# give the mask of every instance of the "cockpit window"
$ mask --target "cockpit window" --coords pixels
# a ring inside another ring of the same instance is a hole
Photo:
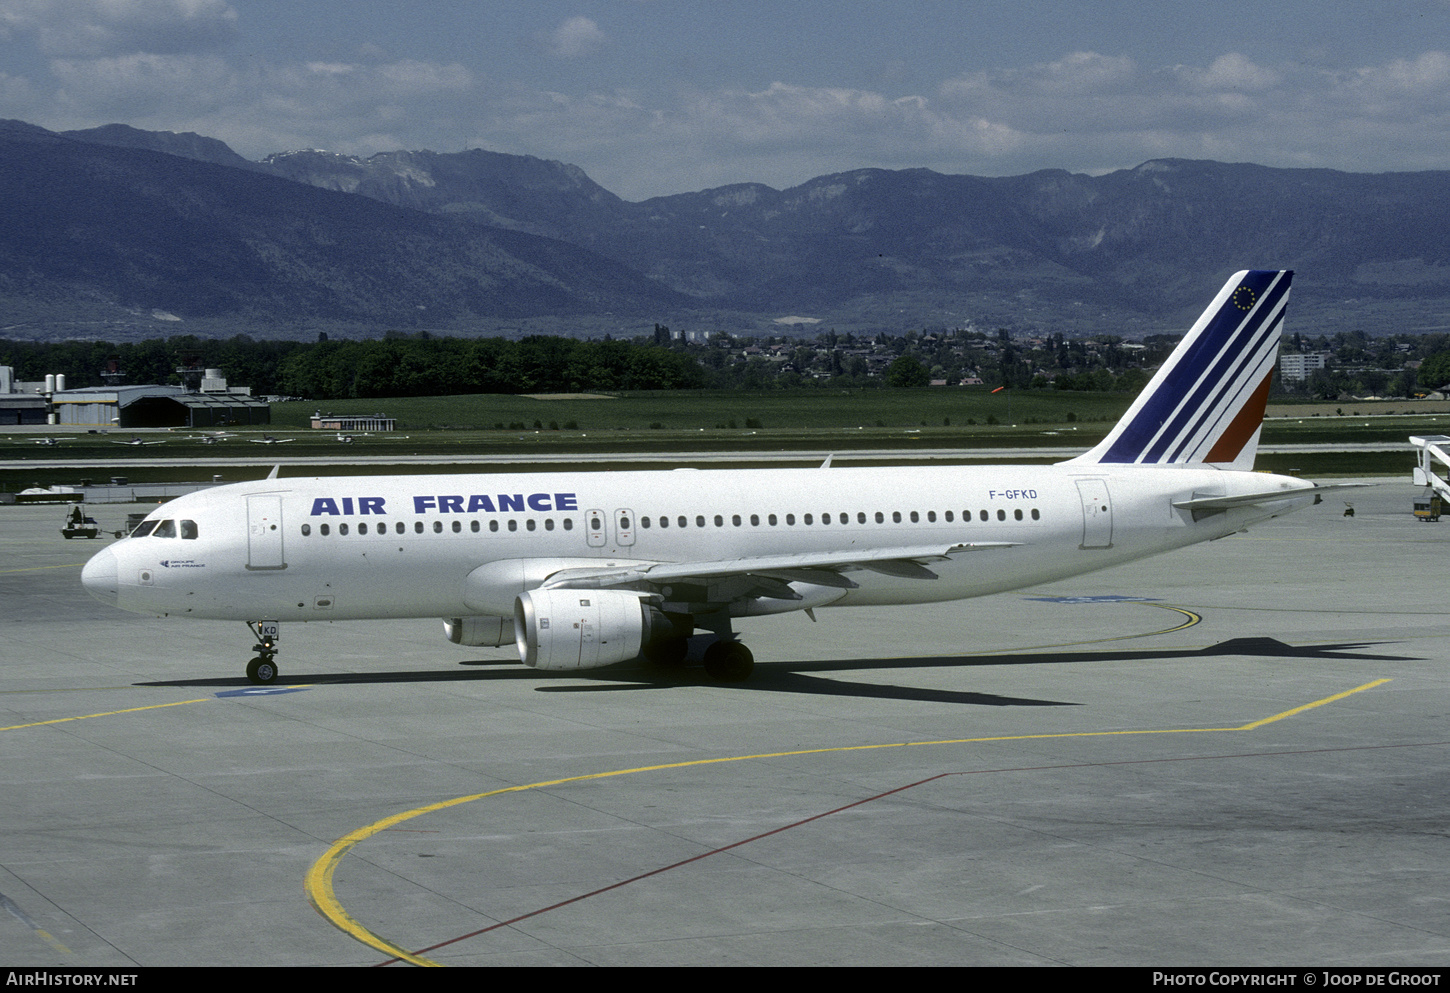
[[[138,538],[148,536],[156,526],[158,522],[153,520],[144,520],[131,532],[131,537],[136,537]]]
[[[181,537],[184,539],[196,539],[198,536],[198,529],[195,521],[187,520],[183,520],[180,522],[181,528]]]
[[[152,533],[152,537],[165,538],[175,538],[177,534],[176,525],[174,520],[167,519],[160,522],[156,528]]]

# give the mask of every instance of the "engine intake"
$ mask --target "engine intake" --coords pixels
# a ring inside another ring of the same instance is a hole
[[[634,658],[655,636],[674,636],[678,626],[649,602],[646,594],[615,590],[537,589],[521,593],[515,601],[514,631],[522,662],[532,667],[549,670],[594,668]]]

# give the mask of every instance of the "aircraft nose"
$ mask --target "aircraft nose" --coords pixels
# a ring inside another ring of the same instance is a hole
[[[81,577],[83,586],[96,599],[110,606],[118,606],[118,561],[111,548],[106,548],[94,555],[84,566]]]

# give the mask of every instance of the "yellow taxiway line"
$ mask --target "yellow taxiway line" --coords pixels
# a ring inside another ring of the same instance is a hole
[[[74,721],[125,714],[204,702],[208,702],[208,698],[130,708],[100,713],[67,717],[25,724],[4,727],[0,727],[0,731],[16,730]]]
[[[332,880],[339,863],[355,846],[381,832],[417,817],[489,797],[572,783],[681,768],[806,755],[885,749],[1060,738],[1251,731],[1382,685],[1392,680],[1384,678],[1248,723],[1231,727],[1049,733],[841,746],[701,759],[587,774],[515,786],[449,799],[396,814],[353,831],[339,839],[313,864],[305,878],[305,890],[314,908],[335,926],[358,941],[394,957],[419,966],[440,966],[437,962],[415,954],[373,933],[360,923],[337,901]]]

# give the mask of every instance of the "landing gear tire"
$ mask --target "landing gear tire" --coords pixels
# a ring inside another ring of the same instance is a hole
[[[663,668],[677,668],[683,664],[689,652],[689,643],[687,638],[668,638],[648,645],[643,652],[643,656],[650,664]]]
[[[274,660],[270,657],[259,656],[249,661],[246,672],[248,680],[254,685],[271,685],[276,681],[278,674],[278,669]]]
[[[708,675],[714,679],[724,682],[739,682],[748,679],[753,670],[754,663],[752,654],[746,646],[737,641],[717,641],[707,649],[704,655],[704,666]]]

